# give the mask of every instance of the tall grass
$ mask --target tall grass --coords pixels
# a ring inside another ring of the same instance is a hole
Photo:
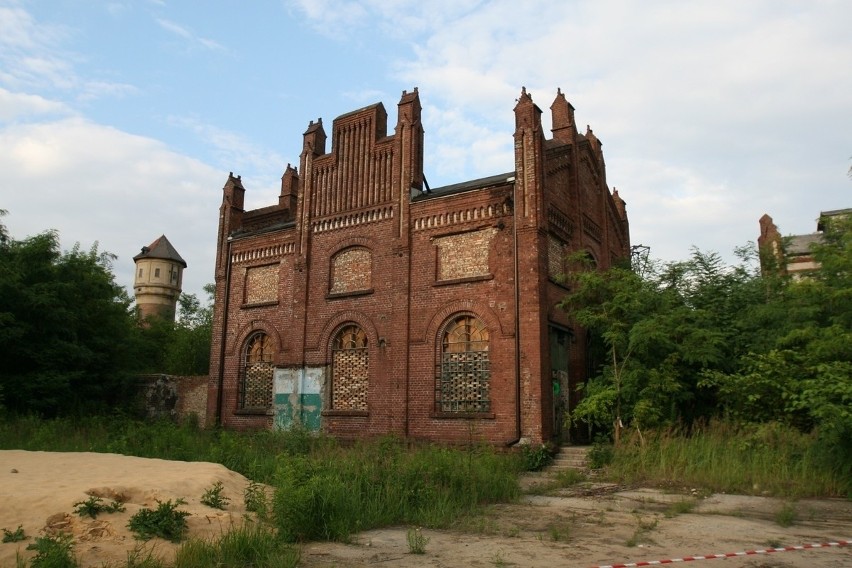
[[[256,481],[267,483],[274,479],[277,466],[276,455],[302,455],[317,451],[323,447],[337,445],[331,438],[313,435],[305,431],[295,430],[286,433],[265,431],[243,433],[216,429],[204,430],[191,423],[179,425],[166,421],[148,423],[120,416],[112,417],[95,416],[83,419],[62,418],[51,420],[43,420],[36,417],[0,417],[0,449],[16,449],[50,451],[86,451],[185,461],[205,461],[219,463]]]
[[[46,421],[30,418],[0,420],[0,449],[109,452],[144,457],[190,461],[218,462],[254,481],[271,484],[275,491],[268,514],[282,539],[291,542],[313,539],[347,540],[354,531],[404,522],[430,527],[446,527],[485,504],[512,500],[520,494],[517,479],[521,463],[517,456],[497,453],[490,447],[471,444],[464,448],[425,446],[409,449],[403,441],[392,437],[358,443],[343,448],[332,439],[302,431],[242,433],[222,430],[204,431],[192,425],[179,426],[165,421],[151,424],[120,418],[93,418],[82,420],[61,419]]]
[[[517,478],[519,460],[495,453],[488,447],[473,447],[463,450],[429,446],[410,451],[397,439],[388,438],[377,442],[365,442],[348,449],[332,448],[311,455],[282,460],[274,484],[276,488],[272,516],[280,534],[288,541],[322,539],[346,541],[353,532],[384,525],[404,523],[433,527],[446,527],[488,503],[512,500],[519,494]]]
[[[644,444],[633,438],[614,450],[612,463],[606,468],[609,475],[632,482],[644,482],[656,484],[675,483],[731,493],[758,494],[788,497],[845,496],[852,491],[852,484],[839,465],[832,465],[825,447],[816,433],[806,434],[777,423],[754,425],[729,423],[716,421],[686,434],[673,430],[664,431],[645,436]]]

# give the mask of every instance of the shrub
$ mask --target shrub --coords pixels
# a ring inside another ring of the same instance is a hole
[[[156,536],[173,542],[179,542],[183,537],[187,529],[185,517],[189,516],[190,512],[177,510],[179,506],[187,503],[182,499],[178,499],[174,503],[170,500],[163,502],[157,500],[158,506],[155,510],[143,508],[131,517],[128,526],[136,535],[138,539],[147,540]]]
[[[522,447],[522,452],[523,466],[526,471],[539,471],[553,462],[554,456],[554,449],[552,445],[548,444],[543,444],[539,445],[527,445]]]
[[[110,504],[103,504],[101,497],[91,496],[86,501],[76,502],[74,512],[81,517],[89,517],[95,519],[99,513],[108,513],[123,512],[125,509],[121,502],[114,501]]]
[[[37,537],[34,543],[27,546],[27,550],[35,550],[36,554],[32,559],[30,564],[31,568],[78,568],[79,565],[72,552],[73,546],[73,538],[67,534],[60,534],[56,536]]]

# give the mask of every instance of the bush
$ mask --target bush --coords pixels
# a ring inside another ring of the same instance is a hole
[[[177,509],[180,505],[187,503],[183,500],[178,498],[174,503],[170,500],[163,502],[157,500],[158,506],[156,510],[143,508],[131,517],[128,526],[136,535],[138,539],[148,540],[154,537],[159,537],[174,542],[179,542],[183,537],[187,529],[185,517],[191,514],[186,511],[181,511]]]
[[[550,444],[543,444],[539,445],[526,445],[522,447],[523,468],[527,471],[539,471],[553,462],[555,451],[554,447]]]

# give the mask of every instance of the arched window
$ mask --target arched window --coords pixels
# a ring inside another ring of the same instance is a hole
[[[332,380],[330,405],[332,410],[346,410],[367,411],[368,374],[369,368],[368,345],[366,333],[357,324],[346,324],[336,335],[332,344]]]
[[[270,338],[264,332],[257,332],[250,336],[245,345],[238,400],[239,409],[269,409],[272,405],[273,366],[273,350]]]
[[[489,332],[481,321],[470,315],[461,315],[454,318],[444,329],[442,338],[441,357],[441,368],[437,396],[438,412],[490,412],[490,383]]]

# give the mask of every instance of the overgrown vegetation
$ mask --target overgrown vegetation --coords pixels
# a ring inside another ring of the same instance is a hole
[[[0,222],[0,353],[15,355],[0,357],[0,408],[19,414],[35,414],[43,417],[72,416],[108,412],[116,407],[130,413],[135,394],[134,377],[141,373],[206,374],[209,368],[211,306],[203,306],[193,294],[182,294],[179,299],[179,317],[177,323],[154,318],[142,326],[125,290],[116,284],[111,268],[116,256],[99,250],[96,243],[86,251],[77,244],[69,251],[61,251],[58,232],[48,231],[20,240],[14,239]],[[205,292],[213,293],[209,285]]]
[[[569,276],[572,291],[562,306],[596,338],[592,352],[600,354],[596,373],[584,387],[584,397],[568,419],[574,424],[583,423],[620,444],[625,429],[636,436],[640,445],[656,431],[673,432],[689,437],[712,421],[724,420],[730,427],[748,430],[753,426],[777,424],[787,430],[818,438],[808,459],[818,460],[832,478],[852,480],[852,218],[824,220],[823,241],[811,250],[820,268],[802,278],[792,279],[777,264],[761,273],[756,264],[757,253],[752,247],[739,250],[740,264],[727,267],[718,254],[695,251],[689,261],[652,265],[642,275],[627,266],[601,271],[583,268],[581,256],[574,259],[575,268]],[[852,481],[847,481],[841,492],[852,494]]]

